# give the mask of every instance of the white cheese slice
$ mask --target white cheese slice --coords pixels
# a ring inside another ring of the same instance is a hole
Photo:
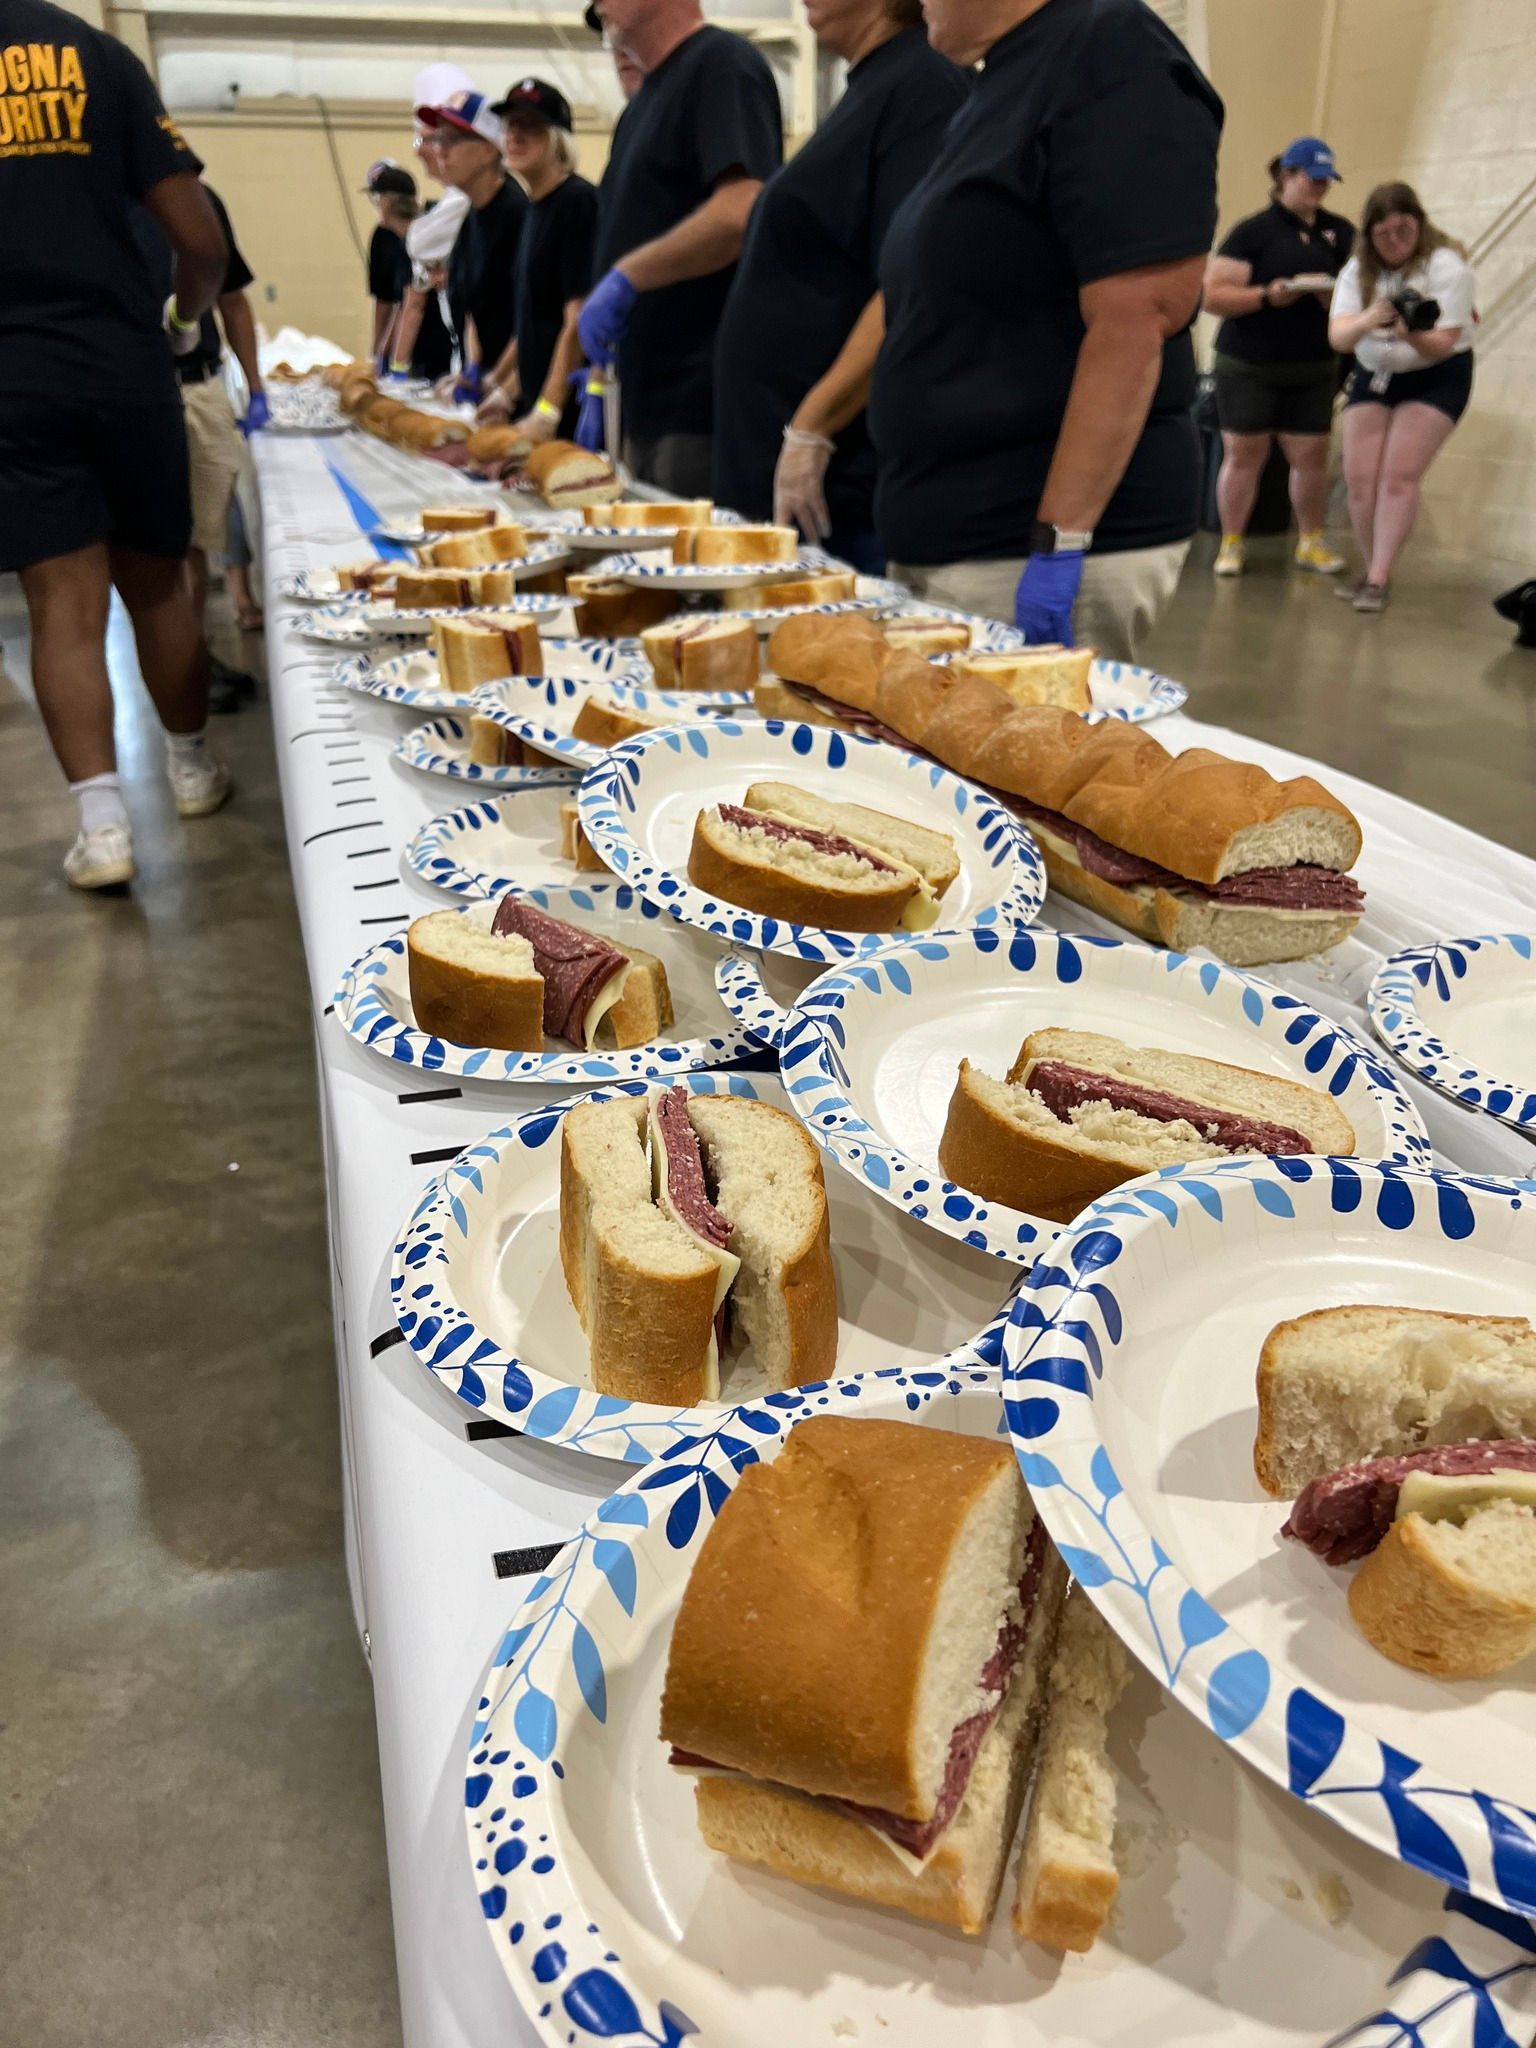
[[[584,1026],[584,1046],[589,1051],[596,1047],[598,1029],[604,1019],[621,998],[632,964],[626,960],[597,992],[587,1010]]]
[[[1431,1521],[1463,1521],[1475,1510],[1493,1500],[1505,1499],[1536,1510],[1536,1472],[1506,1469],[1477,1474],[1439,1475],[1417,1470],[1407,1473],[1399,1491],[1395,1519],[1416,1513]]]

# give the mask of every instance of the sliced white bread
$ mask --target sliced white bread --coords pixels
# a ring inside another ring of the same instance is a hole
[[[488,716],[478,712],[469,714],[469,760],[472,765],[487,766],[517,765],[521,758],[521,746],[516,736]]]
[[[527,1052],[543,1052],[543,986],[529,942],[517,936],[499,936],[454,910],[431,913],[413,920],[407,931],[407,968],[412,1011],[418,1029],[461,1045]]]
[[[970,652],[956,657],[950,666],[961,677],[979,677],[998,686],[1016,703],[1023,705],[1051,704],[1084,714],[1092,708],[1090,681],[1096,650],[1087,647],[1075,649],[1032,648],[1015,652]]]
[[[456,692],[470,691],[484,682],[516,675],[541,675],[543,666],[542,644],[536,623],[513,613],[487,613],[464,619],[440,619],[432,622],[431,634],[441,688]]]
[[[1313,957],[1344,941],[1359,923],[1359,912],[1292,910],[1228,905],[1159,887],[1154,893],[1155,939],[1185,953],[1204,947],[1229,964],[1242,968]]]
[[[710,895],[756,913],[823,929],[851,931],[896,931],[921,893],[921,879],[913,869],[874,865],[856,853],[828,852],[776,836],[756,826],[743,826],[724,819],[717,807],[697,814],[686,867],[690,881]]]
[[[494,605],[510,601],[516,594],[515,580],[508,570],[492,568],[435,569],[400,570],[396,576],[395,605],[397,610],[447,608]]]
[[[733,610],[764,608],[785,609],[802,606],[809,607],[852,599],[856,594],[857,579],[853,572],[830,571],[816,576],[764,583],[723,592],[721,596],[724,609]]]
[[[416,551],[418,564],[425,568],[444,568],[459,569],[491,566],[497,559],[491,548],[492,527],[488,525],[470,531],[455,533],[426,543]]]
[[[659,688],[671,690],[751,690],[759,672],[759,642],[752,622],[715,615],[681,615],[643,629],[639,638]]]
[[[574,798],[562,800],[559,811],[561,857],[574,864],[578,872],[607,873],[606,864],[592,846],[581,826],[578,801]]]
[[[563,1120],[560,1184],[560,1256],[568,1292],[587,1336],[593,1384],[599,1392],[639,1401],[686,1405],[719,1394],[713,1328],[718,1267],[689,1232],[653,1202],[651,1168],[644,1138],[648,1109],[646,1096],[604,1102],[581,1102]]]
[[[696,1787],[696,1812],[705,1844],[721,1853],[791,1879],[975,1935],[985,1932],[992,1918],[1017,1824],[1038,1734],[1044,1673],[1049,1663],[1066,1572],[1054,1550],[1049,1550],[1025,1647],[1001,1710],[981,1744],[958,1812],[925,1863],[899,1855],[882,1835],[822,1801],[752,1777],[702,1775]]]
[[[679,527],[673,544],[674,563],[704,566],[726,566],[795,559],[799,539],[794,527],[742,524],[738,525],[703,525]]]
[[[689,1117],[701,1144],[718,1209],[731,1221],[730,1252],[741,1262],[730,1292],[731,1325],[743,1335],[774,1388],[825,1380],[835,1371],[838,1334],[837,1294],[822,1168],[817,1147],[798,1119],[774,1106],[739,1097],[697,1095],[689,1097]]]
[[[796,686],[770,675],[761,677],[753,687],[754,710],[758,716],[801,723],[849,728],[856,722],[851,718],[843,718],[825,701],[815,702]]]
[[[1106,1752],[1109,1717],[1130,1679],[1130,1664],[1125,1651],[1084,1594],[1074,1591],[1067,1600],[1050,1677],[1040,1751],[1019,1867],[1012,1923],[1020,1936],[1053,1948],[1086,1952],[1102,1930],[1119,1889],[1113,1849],[1116,1806],[1116,1780]]]
[[[944,619],[912,619],[891,620],[883,623],[881,629],[890,648],[926,657],[944,653],[960,653],[971,646],[971,628],[963,622]]]
[[[587,525],[628,530],[707,525],[712,521],[713,500],[659,501],[617,499],[600,505],[589,505],[584,511],[584,521]]]
[[[915,870],[936,897],[941,896],[959,875],[960,863],[955,841],[948,835],[864,806],[832,802],[795,784],[763,781],[748,787],[745,805],[818,830],[839,833]]]
[[[1362,1633],[1384,1655],[1415,1670],[1445,1677],[1493,1677],[1536,1651],[1536,1510],[1508,1499],[1494,1499],[1472,1509],[1463,1522],[1410,1513],[1395,1520],[1381,1544],[1366,1557],[1349,1588],[1349,1608]]]
[[[611,701],[588,696],[580,705],[572,726],[573,737],[586,743],[608,749],[641,732],[652,729],[660,722],[622,709]]]
[[[420,513],[420,523],[424,531],[442,533],[467,532],[489,527],[496,523],[498,515],[494,507],[423,507]]]
[[[577,573],[566,575],[566,593],[573,603],[578,631],[584,637],[625,637],[639,634],[670,616],[675,606],[675,595],[665,590],[636,589],[617,578]]]
[[[521,525],[509,521],[499,522],[490,529],[487,536],[493,561],[504,562],[521,559],[528,554],[530,546],[529,535]]]
[[[524,473],[550,506],[560,507],[612,502],[620,496],[621,487],[608,456],[590,452],[572,441],[554,440],[533,449],[524,463]]]
[[[1428,1445],[1536,1437],[1536,1332],[1527,1320],[1392,1306],[1346,1305],[1313,1311],[1275,1326],[1263,1343],[1257,1372],[1258,1422],[1253,1461],[1261,1484],[1273,1497],[1292,1498],[1311,1480],[1368,1457],[1403,1455]]]

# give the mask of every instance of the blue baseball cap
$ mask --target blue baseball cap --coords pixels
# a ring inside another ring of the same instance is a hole
[[[1308,136],[1295,139],[1286,147],[1279,160],[1283,169],[1300,169],[1315,180],[1339,180],[1341,175],[1337,170],[1333,152],[1328,144],[1320,138]]]

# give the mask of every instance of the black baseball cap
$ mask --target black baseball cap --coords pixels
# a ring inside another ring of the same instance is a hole
[[[368,170],[365,191],[370,197],[391,194],[413,198],[417,195],[416,181],[412,175],[392,160],[377,160]]]
[[[584,9],[583,20],[591,32],[601,37],[604,33],[604,25],[594,0],[589,0],[589,4]]]
[[[573,118],[569,102],[557,88],[547,82],[526,76],[513,85],[502,99],[493,105],[492,111],[510,124],[520,114],[531,115],[569,133],[573,131]]]

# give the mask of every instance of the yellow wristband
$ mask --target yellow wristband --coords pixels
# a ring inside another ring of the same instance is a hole
[[[176,309],[176,300],[174,294],[166,301],[166,317],[169,325],[174,331],[185,334],[198,331],[200,327],[200,320],[187,321],[182,319]]]
[[[550,422],[558,422],[561,416],[560,408],[547,399],[541,396],[534,404],[533,411],[536,415]]]

